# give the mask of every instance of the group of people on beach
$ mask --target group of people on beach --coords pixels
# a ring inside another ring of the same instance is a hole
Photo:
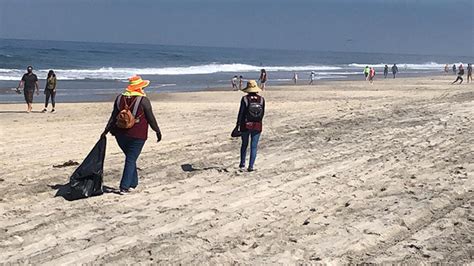
[[[364,75],[366,80],[370,82],[372,84],[376,74],[375,68],[373,67],[369,67],[368,65],[363,69],[363,73]],[[400,71],[395,63],[391,68],[392,73],[393,75],[393,79],[395,79],[397,74]],[[387,78],[389,71],[389,66],[386,64],[384,67],[384,78]]]
[[[27,71],[22,77],[16,89],[17,93],[21,94],[20,88],[23,87],[23,92],[25,101],[27,105],[27,113],[30,113],[32,110],[33,98],[35,91],[38,96],[39,94],[39,81],[37,75],[33,73],[33,67],[28,65]],[[48,73],[44,90],[45,98],[45,104],[44,108],[41,112],[47,112],[49,101],[51,98],[52,108],[51,112],[54,114],[55,110],[56,100],[55,102],[56,94],[57,82],[56,75],[52,69]]]
[[[243,84],[245,81],[242,75],[237,76],[236,74],[231,80],[232,89],[235,90],[242,90]],[[266,86],[266,81],[267,83],[268,79],[267,73],[265,69],[261,69],[260,71],[259,80],[258,78],[259,85],[262,90],[265,90]]]
[[[454,63],[452,68],[454,74],[457,74],[457,78],[452,83],[452,84],[456,84],[459,80],[460,81],[459,84],[462,84],[463,80],[464,73],[465,73],[463,64],[460,64],[458,68],[457,69],[455,64]],[[470,62],[467,67],[467,83],[472,82],[472,65]],[[445,68],[445,73],[448,73],[447,68],[448,65],[446,63]],[[456,73],[456,69],[458,70]]]
[[[105,137],[109,132],[114,135],[119,146],[125,155],[125,164],[120,184],[120,193],[125,194],[130,192],[138,186],[138,175],[136,162],[148,137],[148,128],[149,126],[155,131],[158,143],[162,138],[161,131],[152,110],[152,106],[150,101],[146,96],[144,89],[150,84],[150,81],[144,80],[139,76],[134,76],[129,79],[129,84],[124,92],[118,95],[114,102],[113,109],[108,122],[100,138]],[[247,95],[242,97],[237,118],[236,126],[232,134],[237,133],[236,137],[240,136],[242,142],[240,150],[240,160],[239,167],[241,171],[253,172],[255,170],[254,166],[257,154],[257,148],[260,137],[262,131],[265,108],[265,99],[259,94],[262,90],[255,80],[248,80],[246,87],[239,89]],[[248,167],[246,167],[246,157],[249,144],[250,144],[250,156]],[[265,80],[261,80],[259,84],[265,84]]]

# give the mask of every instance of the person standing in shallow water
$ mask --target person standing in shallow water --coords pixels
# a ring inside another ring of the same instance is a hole
[[[298,78],[298,74],[295,72],[293,76],[293,81],[296,86],[297,84]]]
[[[396,78],[396,75],[398,72],[399,71],[397,66],[395,63],[392,67],[393,80],[394,79]]]
[[[374,68],[372,67],[371,66],[369,73],[369,81],[372,85],[373,84],[373,80],[375,76],[376,73]]]
[[[239,81],[238,79],[239,83],[239,90],[241,90],[243,86],[243,77],[241,74],[239,77]]]
[[[368,80],[369,73],[370,71],[370,67],[368,66],[366,66],[363,71],[365,79]]]
[[[24,90],[24,98],[27,104],[27,113],[29,113],[32,111],[32,107],[34,91],[36,90],[36,94],[39,95],[39,85],[37,76],[33,73],[33,67],[28,65],[27,69],[27,73],[24,74],[22,78],[17,87],[17,92],[19,92],[20,87],[23,86]]]
[[[265,69],[261,69],[261,71],[259,79],[260,85],[262,90],[265,90],[265,85],[267,81],[268,77],[267,79],[267,74]]]
[[[467,83],[472,82],[472,65],[473,64],[469,63],[467,69]]]
[[[384,78],[387,78],[389,70],[389,69],[388,65],[385,65],[384,70]]]
[[[157,140],[159,143],[162,137],[160,129],[152,110],[151,103],[142,89],[148,86],[150,82],[146,80],[142,80],[140,76],[129,77],[129,84],[125,92],[117,96],[115,101],[113,110],[108,123],[101,136],[104,137],[109,132],[114,135],[119,146],[126,156],[124,169],[120,185],[120,194],[127,193],[136,188],[138,184],[138,176],[136,162],[147,139],[148,135],[148,125],[156,132]],[[130,125],[122,123],[124,121],[123,117],[131,117],[126,114],[128,109],[128,114],[133,116]]]
[[[258,95],[262,90],[258,87],[257,82],[253,80],[249,80],[246,87],[242,91],[248,94],[243,96],[241,100],[237,121],[237,125],[241,134],[242,143],[240,151],[240,162],[239,167],[241,170],[245,169],[247,148],[250,140],[250,156],[249,165],[247,169],[250,172],[254,171],[254,164],[256,159],[258,143],[262,130],[263,120],[265,108],[265,101],[262,96]]]
[[[45,96],[45,106],[42,112],[47,112],[48,102],[49,104],[49,100],[51,97],[52,109],[51,113],[55,112],[55,105],[56,87],[57,83],[56,76],[53,70],[49,70],[48,75],[46,80],[46,84],[44,92]]]
[[[312,85],[315,79],[315,72],[313,71],[311,71],[310,76],[310,80],[309,85]]]
[[[238,80],[237,75],[235,75],[231,80],[232,89],[235,90],[239,89],[238,88],[237,86],[237,82]]]

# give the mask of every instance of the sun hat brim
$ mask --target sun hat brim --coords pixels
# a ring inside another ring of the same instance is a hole
[[[134,90],[143,88],[147,87],[150,83],[150,81],[148,80],[144,80],[138,84],[130,85],[128,85],[127,90]]]
[[[242,89],[242,92],[247,93],[257,93],[262,92],[262,89],[257,86],[255,87],[249,87],[251,88],[245,87],[247,88]]]

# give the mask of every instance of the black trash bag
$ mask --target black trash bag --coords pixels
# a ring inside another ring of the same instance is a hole
[[[69,184],[70,188],[68,198],[71,200],[90,197],[103,194],[103,168],[107,142],[105,137],[102,137],[83,161],[71,176]]]

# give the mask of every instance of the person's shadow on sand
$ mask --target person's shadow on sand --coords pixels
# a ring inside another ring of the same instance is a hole
[[[73,196],[70,192],[71,191],[69,183],[66,184],[60,184],[50,185],[48,186],[52,189],[57,190],[57,191],[54,197],[62,197],[66,200],[68,201],[72,201],[80,199],[84,199],[82,198],[78,198]],[[118,190],[111,187],[105,186],[103,186],[103,194],[112,193],[117,194],[121,194]]]
[[[0,111],[0,114],[18,114],[22,113],[27,114],[27,112],[25,111]],[[40,111],[32,111],[29,113],[43,113]]]

